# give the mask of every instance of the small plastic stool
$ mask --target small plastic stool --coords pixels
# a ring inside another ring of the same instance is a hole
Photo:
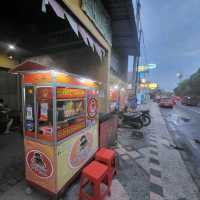
[[[112,184],[112,178],[113,176],[116,172],[116,154],[114,150],[109,149],[102,147],[104,148],[102,148],[98,151],[97,152],[95,156],[95,160],[104,164],[108,166],[109,173],[109,177],[110,185]]]
[[[79,199],[82,200],[103,200],[104,198],[107,194],[110,195],[111,193],[111,186],[109,183],[108,168],[107,166],[96,161],[92,161],[90,164],[83,169],[80,182],[80,188]],[[92,187],[92,194],[89,194],[89,193],[85,191],[85,189],[90,183]],[[106,189],[102,193],[101,188],[101,187],[103,183],[106,184]]]

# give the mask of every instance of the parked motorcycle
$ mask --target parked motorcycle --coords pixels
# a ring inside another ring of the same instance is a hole
[[[143,114],[139,112],[137,113],[133,113],[127,112],[123,113],[125,112],[120,112],[119,118],[121,119],[121,123],[135,129],[141,129],[143,126],[142,115]]]
[[[5,131],[7,127],[9,122],[10,122],[10,125],[9,130],[14,131],[19,130],[20,124],[20,117],[18,116],[16,111],[6,108],[1,110],[0,111],[0,134],[4,133],[4,131]]]
[[[0,112],[0,134],[2,134],[6,129],[9,118],[7,112],[6,112],[2,110]]]
[[[139,110],[137,111],[142,113],[142,116],[143,126],[147,127],[146,126],[150,125],[151,121],[150,111],[148,110]]]

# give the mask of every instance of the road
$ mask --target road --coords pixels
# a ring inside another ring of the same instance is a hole
[[[200,191],[200,143],[199,143],[194,140],[199,140],[200,142],[200,108],[184,106],[180,104],[178,104],[172,109],[160,108],[162,114],[166,122],[169,131],[172,136],[174,142],[177,147],[177,149],[180,153],[185,164],[193,179]]]

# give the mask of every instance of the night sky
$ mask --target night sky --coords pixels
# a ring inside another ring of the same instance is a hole
[[[149,76],[149,80],[155,81],[159,83],[162,89],[171,90],[176,87],[178,80],[176,76],[177,71],[183,73],[183,79],[187,78],[190,75],[196,71],[200,66],[200,0],[169,0],[165,1],[161,0],[141,0],[142,8],[142,18],[141,18],[143,26],[144,36],[146,48],[146,58],[148,63],[157,63],[157,69],[152,71]],[[141,62],[144,63],[145,62],[144,53],[144,48],[142,44],[142,57]]]

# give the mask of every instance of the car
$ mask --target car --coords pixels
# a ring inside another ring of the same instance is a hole
[[[181,101],[182,104],[188,106],[197,106],[199,102],[198,103],[198,98],[194,96],[184,96]]]
[[[174,104],[171,97],[161,97],[159,105],[161,107],[169,108],[173,108]]]
[[[178,102],[182,99],[178,96],[173,96],[171,97],[174,105],[178,104],[176,103]]]

